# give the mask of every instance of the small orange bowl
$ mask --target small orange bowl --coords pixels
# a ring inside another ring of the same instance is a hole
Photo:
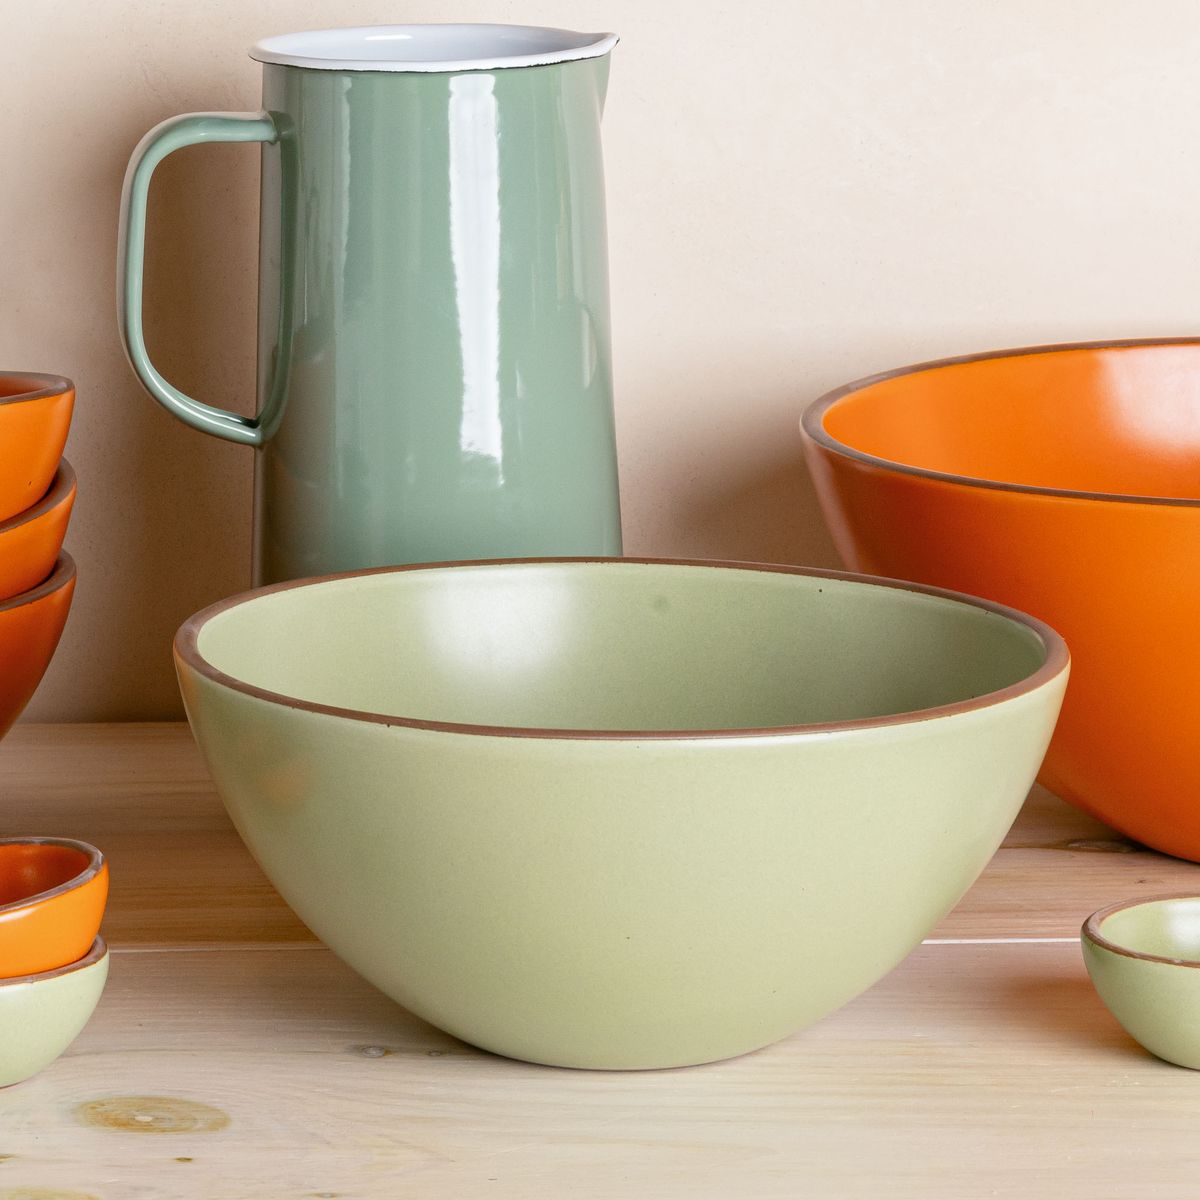
[[[85,842],[56,838],[0,838],[0,978],[11,978],[56,970],[81,960],[95,941],[104,912],[108,890],[108,868],[102,852]]]
[[[68,554],[61,553],[51,576],[36,587],[0,602],[0,739],[6,734],[33,695],[53,656],[67,619],[74,591],[76,575],[74,562]]]
[[[67,461],[63,459],[47,493],[35,505],[0,524],[0,601],[34,588],[50,576],[62,546],[77,492],[75,473]]]
[[[75,393],[73,384],[65,378],[46,374],[0,372],[0,521],[6,521],[36,504],[48,491],[62,456],[72,416]]]

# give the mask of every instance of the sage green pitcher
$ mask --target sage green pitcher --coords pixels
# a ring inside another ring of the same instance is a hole
[[[151,396],[193,428],[257,448],[254,574],[259,583],[387,564],[470,558],[620,554],[621,544],[611,389],[609,305],[600,122],[615,36],[502,25],[409,25],[308,32],[267,39],[250,51],[264,66],[263,112],[180,115],[157,126],[136,147],[125,180],[118,275],[121,330],[131,364]],[[147,194],[155,165],[179,147],[213,141],[262,142],[258,405],[250,418],[188,397],[166,380],[148,357],[142,329],[143,260]]]

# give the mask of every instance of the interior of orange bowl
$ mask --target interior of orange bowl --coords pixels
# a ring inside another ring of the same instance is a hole
[[[1200,342],[1069,348],[970,359],[892,375],[844,396],[827,408],[822,423],[825,432],[850,449],[911,467],[989,481],[1083,492],[1174,499],[1200,499]]]

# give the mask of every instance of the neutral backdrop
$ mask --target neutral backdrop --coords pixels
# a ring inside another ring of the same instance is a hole
[[[68,452],[80,476],[80,499],[67,541],[81,571],[76,605],[60,650],[27,719],[132,719],[178,715],[169,644],[176,625],[193,610],[248,585],[252,454],[181,427],[140,390],[123,360],[114,325],[114,252],[120,182],[129,151],[147,127],[180,111],[258,108],[259,69],[244,48],[264,35],[329,25],[436,20],[511,21],[620,32],[605,120],[618,414],[627,551],[829,564],[834,561],[800,457],[796,420],[806,400],[865,373],[930,357],[1033,342],[1196,332],[1200,322],[1200,5],[1193,0],[745,0],[737,5],[708,0],[462,0],[458,3],[357,0],[0,0],[4,35],[0,59],[0,366],[63,373],[78,381],[79,403]],[[162,168],[152,198],[150,347],[169,377],[200,399],[249,411],[253,403],[257,152],[242,146],[182,151]]]

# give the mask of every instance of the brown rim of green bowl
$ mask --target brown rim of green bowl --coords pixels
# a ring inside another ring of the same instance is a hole
[[[69,462],[63,457],[45,495],[35,504],[0,523],[0,536],[16,528],[38,519],[63,502],[77,487],[77,477]]]
[[[1192,900],[1200,902],[1200,895],[1193,893],[1171,893],[1120,901],[1100,909],[1090,915],[1085,921],[1081,929],[1081,936],[1103,949],[1122,956],[1143,961],[1200,969],[1200,959],[1187,959],[1153,954],[1133,949],[1114,942],[1101,933],[1100,927],[1108,918],[1120,911],[1145,905],[1174,901]]]
[[[1063,343],[984,352],[929,361],[894,369],[859,379],[827,393],[806,407],[801,417],[801,429],[812,441],[825,449],[864,464],[894,472],[968,487],[1079,500],[1177,507],[1200,507],[1200,497],[1165,497],[1089,491],[1021,484],[918,467],[861,451],[833,437],[824,427],[824,416],[844,398],[878,384],[898,378],[956,366],[997,359],[1059,354],[1086,350],[1125,349],[1200,345],[1200,337],[1176,337]]]
[[[62,883],[15,901],[0,905],[0,918],[22,909],[36,906],[44,901],[64,894],[89,882],[98,875],[105,865],[104,855],[98,848],[88,843],[74,839],[51,837],[17,837],[0,838],[0,847],[11,845],[51,845],[64,847],[84,854],[88,861],[79,873]]]
[[[0,406],[36,400],[63,394],[74,391],[74,385],[70,380],[60,376],[35,372],[15,371],[0,371]],[[15,384],[23,388],[20,392],[7,393],[3,390],[8,384]]]
[[[53,570],[47,579],[32,589],[19,593],[0,602],[0,614],[19,607],[36,602],[68,585],[76,579],[76,568],[73,558],[65,551],[60,551]]]
[[[18,976],[0,977],[0,987],[37,983],[74,972],[94,965],[106,957],[109,951],[103,936],[97,935],[86,955],[72,963],[42,972]]]
[[[366,569],[288,581],[240,593],[209,606],[185,621],[176,634],[174,648],[177,657],[199,675],[241,694],[294,709],[368,723],[474,736],[603,741],[727,739],[814,734],[880,728],[951,716],[982,709],[1037,691],[1067,669],[1071,658],[1063,638],[1039,619],[997,603],[932,586],[832,570],[734,561],[598,556],[449,561]],[[787,574],[883,587],[946,599],[1005,618],[1034,632],[1047,652],[1044,663],[1027,678],[1001,689],[947,705],[876,717],[788,726],[692,730],[603,730],[484,725],[403,717],[311,702],[264,689],[231,676],[211,665],[198,651],[198,635],[209,620],[243,603],[295,588],[369,576],[466,567],[578,564],[652,565]]]

